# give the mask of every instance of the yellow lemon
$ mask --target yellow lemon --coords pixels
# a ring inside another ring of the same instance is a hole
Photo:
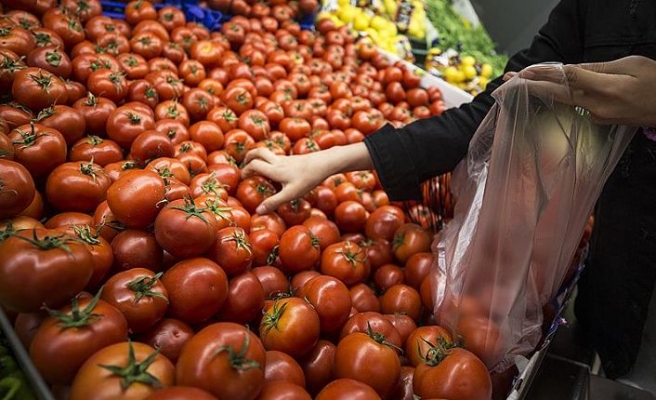
[[[477,72],[475,67],[472,65],[462,65],[461,68],[465,80],[470,80],[477,76]]]
[[[475,58],[472,56],[467,55],[460,58],[460,61],[461,65],[466,66],[474,66],[476,62]]]
[[[366,30],[370,25],[370,18],[367,14],[363,13],[361,13],[356,16],[352,22],[353,26],[353,29],[360,31]]]
[[[492,76],[493,70],[492,66],[489,64],[485,63],[481,65],[480,77],[490,78]]]
[[[450,83],[455,83],[459,82],[458,79],[460,73],[457,68],[453,66],[448,66],[450,67],[445,68],[443,72],[442,72],[444,80],[445,80]]]

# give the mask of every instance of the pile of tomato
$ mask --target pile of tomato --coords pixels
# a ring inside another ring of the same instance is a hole
[[[167,5],[157,10],[146,0],[128,2],[123,21],[103,16],[99,0],[3,0],[0,21],[0,262],[0,306],[10,315],[17,333],[40,374],[58,399],[244,399],[432,399],[491,399],[491,376],[479,358],[486,347],[475,344],[481,327],[471,323],[456,335],[436,323],[429,272],[435,260],[430,248],[434,233],[409,220],[402,207],[390,202],[373,171],[357,171],[331,176],[302,198],[289,202],[268,215],[257,215],[254,209],[280,186],[260,176],[242,178],[240,168],[247,151],[262,146],[279,155],[299,154],[357,142],[387,123],[400,126],[416,119],[440,114],[445,107],[438,88],[420,88],[421,75],[399,64],[392,64],[368,42],[358,42],[352,32],[323,21],[315,31],[302,30],[290,18],[305,2],[239,3],[243,9],[216,32],[186,21],[183,11]]]

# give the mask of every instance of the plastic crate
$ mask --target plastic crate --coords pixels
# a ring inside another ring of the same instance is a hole
[[[156,10],[161,9],[166,6],[173,6],[183,11],[188,22],[194,22],[202,24],[211,31],[220,30],[223,16],[220,11],[212,10],[204,7],[198,6],[198,2],[194,0],[168,0],[163,3],[157,3],[153,4]],[[113,18],[120,19],[125,19],[124,15],[126,3],[111,1],[101,0],[103,15]]]
[[[312,30],[314,27],[315,22],[317,14],[316,13],[312,13],[305,16],[300,19],[299,22],[301,29],[306,30]]]

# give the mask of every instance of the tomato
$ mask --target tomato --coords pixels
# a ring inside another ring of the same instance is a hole
[[[251,228],[251,232],[261,229],[268,229],[276,233],[279,237],[283,234],[287,227],[284,221],[278,214],[274,213],[262,215],[253,215],[252,220]]]
[[[0,159],[0,220],[6,219],[16,216],[28,207],[32,202],[35,196],[35,184],[29,171],[19,163],[10,160]]]
[[[12,141],[14,148],[14,160],[20,163],[29,170],[33,177],[39,178],[47,175],[59,165],[65,162],[67,152],[65,138],[56,130],[37,123],[32,123],[16,127],[8,136]]]
[[[162,178],[170,180],[173,179],[177,180],[186,185],[190,182],[191,178],[190,173],[186,166],[182,162],[175,158],[167,157],[159,157],[149,162],[146,166],[146,170],[157,172]]]
[[[348,378],[339,378],[331,382],[320,391],[315,398],[315,400],[381,400],[381,398],[375,390],[370,386],[357,380]]]
[[[307,227],[318,240],[320,249],[323,250],[330,245],[340,241],[340,233],[336,224],[327,218],[316,216],[311,216],[305,219],[302,224]]]
[[[397,265],[391,264],[384,264],[375,270],[373,278],[376,288],[383,293],[384,293],[391,287],[397,284],[404,284],[404,276],[403,269]]]
[[[159,210],[160,205],[164,198],[165,194],[165,184],[163,179],[155,172],[147,170],[132,170],[128,171],[112,184],[107,191],[107,202],[115,218],[127,227],[134,228],[144,228],[154,222]]]
[[[10,309],[20,312],[37,312],[44,304],[48,307],[53,308],[61,306],[85,287],[92,275],[92,258],[85,245],[57,230],[35,229],[22,231],[0,242],[0,304]]]
[[[366,224],[368,216],[368,213],[363,204],[355,200],[347,200],[339,203],[335,209],[335,222],[340,229],[341,232],[358,232],[362,231]]]
[[[14,329],[18,338],[25,349],[29,349],[31,343],[37,331],[43,322],[45,320],[50,316],[45,310],[35,313],[18,313],[15,319],[13,326]]]
[[[70,400],[78,400],[89,399],[106,400],[118,398],[127,399],[144,399],[159,389],[168,387],[173,385],[175,380],[175,366],[155,349],[145,344],[137,342],[120,342],[106,347],[94,354],[82,365],[71,386]]]
[[[428,275],[430,270],[432,269],[435,258],[434,254],[430,252],[420,252],[414,254],[407,259],[404,269],[405,280],[407,284],[416,289],[418,289],[423,279]]]
[[[168,295],[166,289],[159,279],[161,275],[144,268],[134,268],[129,270],[119,272],[113,276],[104,284],[101,299],[119,309],[126,319],[131,333],[139,333],[151,327],[164,316],[168,307]]]
[[[413,377],[414,393],[423,398],[446,398],[456,400],[489,400],[492,395],[492,387],[490,375],[485,366],[477,357],[468,351],[460,348],[442,349],[434,350],[425,354],[426,360],[416,367]]]
[[[379,300],[372,288],[362,282],[349,288],[352,304],[354,309],[359,312],[380,312],[381,308]]]
[[[266,381],[260,393],[257,398],[259,400],[274,400],[284,398],[291,398],[299,400],[312,400],[312,398],[308,392],[301,386],[287,381]]]
[[[46,183],[46,195],[50,203],[56,208],[61,211],[68,211],[91,212],[95,210],[101,202],[105,200],[108,189],[112,183],[110,179],[101,166],[91,162],[79,161],[74,162],[67,162],[60,165],[53,170],[48,177]]]
[[[104,170],[113,182],[115,181],[127,171],[131,170],[138,169],[138,165],[134,161],[128,160],[122,160],[120,161],[112,162],[104,166]],[[108,141],[115,146],[120,149],[120,147],[112,141]]]
[[[103,281],[113,264],[114,257],[110,243],[99,234],[96,229],[90,227],[93,223],[92,217],[86,214],[81,214],[81,216],[86,216],[92,219],[88,222],[83,220],[73,223],[66,227],[65,232],[74,238],[85,244],[92,257],[92,261],[93,273],[86,287],[88,290],[96,290],[100,283]],[[52,221],[56,217],[52,217],[48,222]]]
[[[208,113],[215,105],[215,98],[204,90],[199,88],[193,88],[186,91],[183,96],[182,101],[183,106],[187,109],[191,121],[200,121],[205,119]]]
[[[124,105],[114,110],[108,117],[106,124],[107,136],[125,149],[129,149],[132,143],[139,134],[146,130],[150,130],[155,129],[155,124],[154,117],[142,109],[139,109],[130,105]]]
[[[417,366],[424,362],[424,358],[432,346],[445,345],[452,343],[453,339],[449,331],[442,327],[437,325],[426,325],[419,327],[408,336],[404,343],[405,355],[413,366]]]
[[[276,350],[268,350],[266,353],[265,380],[266,382],[279,381],[284,381],[292,383],[302,387],[306,386],[305,374],[296,359],[284,352]]]
[[[56,214],[49,218],[45,221],[44,226],[49,229],[64,228],[75,226],[92,225],[93,223],[92,217],[90,215],[80,212],[69,211],[71,212],[64,212]]]
[[[407,285],[401,284],[395,284],[385,291],[381,299],[381,306],[382,312],[386,314],[401,313],[410,316],[413,320],[418,321],[421,315],[421,306],[422,306],[420,294],[417,290]]]
[[[348,319],[352,306],[350,294],[347,286],[336,278],[325,275],[320,275],[309,280],[299,289],[298,296],[305,299],[313,306],[319,316],[321,331],[324,333],[328,333],[340,331]]]
[[[485,316],[468,313],[465,308],[463,314],[457,321],[456,330],[462,337],[464,347],[485,362],[490,363],[496,363],[501,355],[504,338],[501,335],[500,329],[496,322]]]
[[[350,241],[341,241],[328,246],[321,255],[320,269],[323,274],[332,276],[344,282],[348,287],[358,283],[364,282],[369,275],[370,269],[364,249],[355,243]]]
[[[249,324],[262,315],[262,309],[265,302],[265,294],[264,289],[257,276],[252,271],[246,271],[231,278],[229,283],[228,296],[224,305],[218,313],[217,318],[221,321],[235,322],[242,324]]]
[[[211,260],[198,257],[180,261],[164,273],[161,279],[169,295],[169,306],[167,315],[188,323],[199,323],[211,318],[223,306],[228,294],[228,279],[223,269]]]
[[[264,370],[266,358],[265,350],[259,338],[245,327],[238,324],[226,322],[221,322],[207,326],[196,334],[184,347],[177,364],[177,383],[181,385],[188,385],[204,389],[221,399],[246,400],[254,400],[264,385]]]
[[[194,387],[186,386],[174,386],[159,390],[149,396],[144,400],[184,400],[188,399],[201,400],[216,400],[218,399],[206,391]]]
[[[79,110],[63,105],[55,105],[42,110],[37,117],[38,122],[43,125],[57,130],[63,135],[66,141],[67,145],[71,145],[76,141],[83,137],[86,127],[86,122],[84,116]]]
[[[27,56],[34,49],[35,45],[34,39],[28,30],[19,26],[3,26],[0,30],[0,46],[4,49],[9,50],[20,56]]]
[[[159,349],[161,354],[168,358],[172,362],[176,362],[184,345],[194,334],[193,329],[184,322],[176,319],[168,318],[162,318],[147,330],[137,335],[136,339],[153,347]]]
[[[158,272],[162,269],[163,251],[157,242],[153,234],[144,230],[132,229],[126,229],[117,234],[111,241],[111,246],[114,253],[114,261],[113,266],[115,271],[127,270],[139,267],[148,269],[152,271]]]
[[[31,343],[29,350],[31,359],[42,377],[50,384],[68,385],[72,382],[76,374],[85,361],[96,352],[110,345],[126,340],[128,333],[128,327],[125,317],[112,305],[100,299],[99,294],[92,298],[88,296],[80,298],[74,297],[70,305],[51,313],[50,317],[46,318],[38,329]]]
[[[311,304],[299,297],[288,297],[274,300],[270,305],[265,307],[263,311],[263,316],[259,326],[259,335],[266,350],[277,350],[282,351],[296,358],[301,357],[309,353],[318,341],[320,333],[320,321],[319,316]]]
[[[432,238],[429,233],[418,225],[413,223],[405,223],[397,229],[394,235],[392,246],[393,253],[397,260],[403,264],[407,261],[409,257],[418,252],[426,252],[430,251],[430,247],[432,240]]]
[[[253,266],[255,267],[269,265],[274,263],[277,256],[277,247],[279,243],[279,236],[274,232],[265,228],[249,232],[249,239],[252,245],[253,257]],[[280,275],[284,277],[284,275],[280,270]],[[267,295],[271,294],[271,292],[267,290]],[[280,289],[277,286],[275,290]],[[283,292],[285,291],[283,287]]]
[[[117,107],[115,103],[107,98],[94,96],[91,92],[87,97],[77,100],[73,105],[74,108],[81,112],[85,120],[86,126],[85,134],[90,135],[95,135],[100,137],[104,137],[106,133],[106,124],[109,117]]]
[[[216,123],[220,128],[222,132],[227,132],[233,129],[237,128],[238,118],[234,111],[226,107],[215,107],[209,111],[207,115],[207,120]]]
[[[52,8],[44,13],[42,19],[44,27],[52,30],[58,34],[64,42],[64,48],[68,51],[74,48],[75,45],[85,40],[85,33],[80,20],[72,14],[68,15],[63,12],[58,15],[53,14],[61,12],[57,8]],[[51,17],[47,14],[51,13]]]
[[[54,45],[37,47],[29,53],[27,60],[27,64],[31,67],[41,68],[61,78],[69,78],[72,74],[72,62],[66,53],[62,50]]]
[[[220,98],[223,103],[238,116],[239,116],[246,111],[253,108],[254,104],[254,99],[252,94],[246,88],[238,86],[227,87],[221,94]]]
[[[155,220],[154,230],[156,238],[161,247],[175,257],[186,258],[200,256],[210,248],[216,239],[218,227],[217,219],[207,209],[195,204],[193,200],[185,199],[174,201],[168,204],[160,211]]]
[[[287,229],[280,237],[279,252],[279,256],[282,264],[281,269],[287,273],[294,273],[311,269],[316,265],[319,260],[321,255],[318,240],[313,236],[311,231],[306,227],[302,225],[297,225]]]
[[[375,271],[382,266],[386,264],[391,264],[393,261],[393,257],[390,243],[384,239],[380,238],[375,240],[370,240],[370,239],[358,242],[358,244],[366,250],[367,254],[367,258],[370,264],[372,271]]]

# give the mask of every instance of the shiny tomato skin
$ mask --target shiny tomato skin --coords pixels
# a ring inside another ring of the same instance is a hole
[[[101,298],[118,309],[126,318],[131,333],[139,333],[151,327],[165,315],[168,307],[168,294],[164,286],[154,272],[144,268],[134,268],[129,270],[120,272],[109,278],[103,286]]]
[[[187,258],[200,256],[210,248],[216,239],[218,228],[218,222],[210,211],[197,204],[191,199],[174,200],[165,206],[156,217],[154,225],[155,237],[162,248],[174,256],[181,258]]]
[[[91,255],[83,243],[78,242],[69,236],[65,236],[58,230],[36,229],[23,231],[0,242],[0,303],[9,309],[21,312],[36,312],[44,305],[53,308],[60,307],[83,289],[89,281],[93,272]],[[50,243],[44,248],[32,243],[27,239]]]
[[[366,251],[354,242],[346,240],[338,242],[331,245],[326,248],[321,255],[320,269],[323,274],[332,276],[340,280],[348,286],[363,282],[367,279],[370,273],[370,267],[367,261]]]
[[[93,212],[106,198],[107,191],[112,183],[110,179],[101,166],[92,162],[77,161],[64,163],[55,168],[49,175],[46,182],[46,196],[51,205],[60,211]]]
[[[421,315],[422,307],[420,294],[416,289],[404,284],[395,284],[385,291],[381,298],[381,309],[384,314],[388,314],[401,313],[410,316],[413,320],[418,321]]]
[[[374,337],[369,334],[360,332],[354,332],[342,338],[337,345],[334,363],[335,378],[348,378],[355,379],[370,386],[383,398],[387,398],[396,385],[400,375],[401,364],[395,349],[387,343],[381,342],[385,338]]]
[[[169,318],[163,318],[157,322],[147,330],[136,336],[136,340],[147,344],[152,347],[160,349],[161,353],[175,364],[184,345],[195,333],[191,326],[180,320]]]
[[[254,273],[250,271],[245,271],[231,278],[229,282],[228,295],[226,300],[216,317],[221,321],[234,322],[242,324],[250,324],[262,315],[262,309],[265,302],[265,295],[264,288]],[[245,297],[244,293],[249,293]]]
[[[311,231],[306,227],[302,225],[297,225],[287,229],[280,238],[279,251],[279,256],[282,264],[280,269],[289,274],[311,269],[314,267],[321,257],[319,245],[317,239],[313,237]]]
[[[9,133],[8,137],[12,140],[14,147],[14,161],[20,162],[24,167],[28,169],[34,178],[38,178],[46,176],[59,165],[66,161],[67,151],[66,141],[62,134],[58,131],[38,123],[20,125]]]
[[[267,350],[266,353],[265,379],[267,382],[276,381],[286,381],[304,387],[306,386],[305,374],[304,374],[303,370],[296,359],[284,352],[276,350]]]
[[[411,365],[415,367],[424,362],[423,360],[431,345],[438,345],[442,341],[445,343],[452,343],[453,339],[451,333],[446,329],[437,325],[425,325],[417,328],[407,337],[404,343],[405,355],[409,360]]]
[[[51,384],[67,385],[71,383],[83,363],[97,351],[112,344],[124,341],[128,335],[128,327],[126,319],[118,309],[103,300],[99,300],[89,311],[97,316],[91,317],[86,325],[65,327],[63,318],[52,316],[43,321],[32,341],[29,349],[30,357],[43,378]],[[77,311],[83,310],[92,303],[92,299],[88,296],[77,300]],[[59,310],[69,317],[73,316],[73,306],[67,306]]]
[[[156,172],[145,170],[129,170],[110,186],[107,192],[107,201],[110,208],[116,219],[122,223],[127,227],[134,228],[144,228],[153,223],[159,211],[160,204],[164,199],[166,192],[166,186],[163,179]]]
[[[370,329],[383,335],[388,343],[393,345],[396,349],[401,349],[403,345],[401,341],[401,337],[399,333],[391,322],[381,314],[377,312],[360,312],[351,316],[340,332],[340,340],[355,332],[367,333]]]
[[[265,383],[260,393],[257,398],[257,400],[281,400],[285,399],[294,400],[312,400],[312,398],[308,392],[303,387],[293,383],[285,381],[271,381]]]
[[[139,267],[148,269],[155,272],[162,271],[163,251],[157,242],[153,234],[149,231],[137,229],[125,229],[118,233],[111,241],[111,246],[114,254],[113,271],[121,271]]]
[[[353,307],[357,312],[381,312],[381,307],[379,299],[373,289],[365,283],[360,283],[350,287],[349,291]]]
[[[198,257],[180,261],[164,273],[161,279],[169,295],[169,301],[168,316],[192,324],[203,322],[210,318],[219,311],[226,301],[228,294],[228,277],[221,267],[209,259]]]
[[[326,218],[318,216],[311,216],[304,220],[302,224],[310,229],[314,237],[318,239],[320,248],[322,251],[330,245],[340,241],[340,234],[339,229],[334,222]]]
[[[482,361],[469,351],[459,348],[454,348],[447,351],[445,358],[435,366],[422,362],[416,367],[413,377],[413,385],[415,394],[424,398],[446,398],[456,400],[489,400],[492,395],[492,387],[490,375]]]
[[[64,229],[67,234],[85,244],[87,249],[91,253],[93,271],[92,275],[86,287],[86,290],[95,291],[103,281],[110,270],[113,264],[114,257],[111,245],[108,241],[101,236],[98,231],[91,226],[93,223],[93,217],[89,216],[91,219],[91,223],[83,222],[70,225]]]
[[[12,94],[15,100],[27,107],[34,110],[40,110],[48,107],[54,104],[66,104],[68,97],[66,87],[64,83],[59,77],[44,69],[33,67],[29,67],[16,72],[12,88]]]
[[[339,378],[331,382],[316,395],[315,400],[382,400],[375,390],[370,386],[357,380],[346,378]]]
[[[155,349],[145,344],[137,342],[122,342],[108,346],[91,356],[82,366],[71,386],[69,400],[107,400],[119,398],[129,400],[144,399],[161,387],[165,388],[173,385],[175,381],[175,366],[163,355],[157,354],[145,371],[157,379],[158,384],[134,382],[123,388],[121,384],[124,380],[102,366],[112,365],[122,368],[127,366],[130,352],[129,348],[132,346],[135,361],[140,364],[155,353]]]
[[[385,205],[376,209],[368,218],[365,227],[365,234],[371,239],[383,238],[387,240],[392,240],[396,231],[405,221],[405,215],[402,209],[396,206],[390,205]]]
[[[221,322],[207,326],[197,333],[187,344],[184,348],[177,363],[177,383],[181,385],[187,385],[198,387],[211,393],[220,399],[247,400],[252,400],[256,399],[264,384],[264,370],[266,359],[266,352],[259,338],[242,325],[228,322]]]
[[[35,184],[29,171],[20,163],[4,159],[0,159],[0,219],[6,219],[16,216],[30,205],[35,196]]]
[[[392,250],[396,258],[400,263],[404,264],[413,254],[421,252],[428,252],[433,239],[429,233],[418,225],[413,223],[404,223],[395,231],[392,246]]]
[[[251,266],[253,258],[252,247],[250,240],[245,230],[239,227],[227,227],[219,230],[213,242],[207,252],[207,256],[221,266],[229,276],[235,276],[245,271]]]
[[[307,281],[299,290],[298,296],[305,299],[314,307],[319,317],[321,330],[323,333],[327,333],[340,331],[348,319],[352,305],[349,291],[346,285],[336,278],[326,275],[320,275]]]
[[[144,400],[186,400],[190,399],[197,400],[218,400],[216,397],[206,391],[190,386],[173,386],[171,387],[159,390],[149,396]]]
[[[299,297],[289,297],[275,300],[264,308],[262,320],[259,327],[260,339],[267,350],[277,350],[282,351],[296,358],[301,357],[309,353],[319,339],[320,331],[320,321],[319,316],[311,304]]]
[[[39,122],[43,125],[57,130],[63,135],[67,145],[71,145],[82,137],[86,129],[86,121],[82,113],[77,109],[64,105],[59,104],[47,108],[41,111],[38,116]]]

